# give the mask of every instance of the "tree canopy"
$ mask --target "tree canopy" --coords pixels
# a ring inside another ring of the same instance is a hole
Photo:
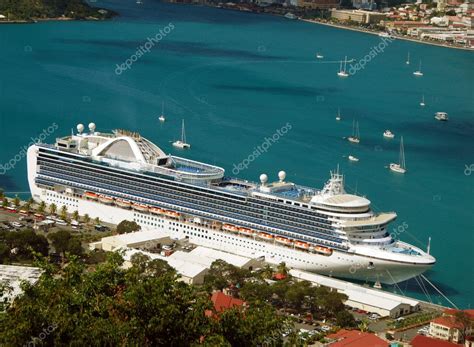
[[[141,226],[139,225],[134,221],[123,220],[117,225],[116,230],[118,234],[121,234],[135,232],[141,230]]]

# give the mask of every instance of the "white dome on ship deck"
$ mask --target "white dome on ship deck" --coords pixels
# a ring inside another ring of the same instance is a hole
[[[366,198],[355,195],[349,194],[339,194],[341,195],[325,196],[319,196],[317,195],[312,198],[311,203],[322,204],[330,206],[341,207],[351,207],[356,208],[368,206],[370,205],[370,201]]]

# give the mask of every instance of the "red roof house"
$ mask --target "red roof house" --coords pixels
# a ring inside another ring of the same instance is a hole
[[[327,338],[329,339],[336,340],[333,342],[328,344],[328,346],[335,347],[388,347],[388,342],[380,338],[373,334],[359,331],[357,330],[348,330],[342,329],[336,333],[328,335]]]
[[[418,335],[411,341],[411,345],[414,347],[452,347],[457,346],[455,347],[460,347],[460,345],[446,341],[438,339],[436,339],[422,335]]]
[[[245,302],[242,300],[234,298],[219,291],[212,293],[211,300],[214,307],[214,312],[219,313],[231,308],[235,307],[244,306]],[[207,309],[205,313],[207,317],[213,316],[213,312]]]

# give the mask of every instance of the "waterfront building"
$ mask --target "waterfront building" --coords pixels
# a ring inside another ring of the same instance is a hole
[[[369,11],[359,10],[339,10],[335,9],[331,11],[331,17],[340,21],[350,21],[359,23],[364,24],[378,24],[387,17],[385,13]]]

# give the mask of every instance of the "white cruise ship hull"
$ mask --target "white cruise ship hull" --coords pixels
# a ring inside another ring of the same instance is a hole
[[[267,242],[254,237],[240,236],[234,233],[216,230],[209,226],[188,223],[173,219],[123,208],[103,204],[98,202],[70,196],[65,194],[40,189],[30,179],[30,187],[34,199],[45,202],[49,204],[54,203],[59,206],[67,206],[69,211],[78,210],[81,215],[87,214],[92,218],[98,217],[102,221],[117,224],[124,220],[135,220],[145,230],[159,230],[168,233],[172,238],[179,239],[188,238],[191,243],[240,255],[254,258],[263,257],[266,262],[274,264],[285,262],[288,267],[317,273],[325,275],[355,280],[391,284],[403,281],[416,276],[429,269],[432,265],[419,265],[375,258],[348,252],[335,251],[329,256],[312,253],[281,245],[274,241]]]

